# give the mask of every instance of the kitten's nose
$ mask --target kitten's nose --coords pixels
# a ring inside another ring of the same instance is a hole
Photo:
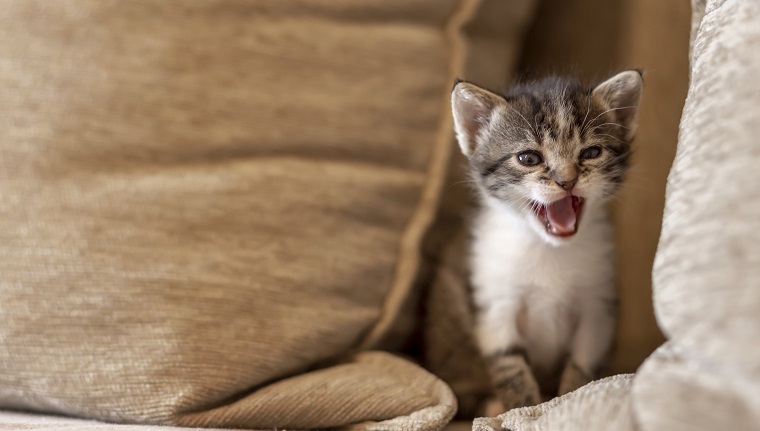
[[[565,190],[569,191],[573,188],[577,181],[577,177],[567,181],[561,181],[555,180],[556,183]]]

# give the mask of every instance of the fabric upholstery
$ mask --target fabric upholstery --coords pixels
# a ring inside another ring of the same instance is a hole
[[[480,418],[475,420],[472,431],[490,431],[503,430],[538,431],[542,430],[563,431],[583,431],[632,430],[633,426],[629,396],[634,375],[625,374],[610,377],[590,383],[580,389],[539,405],[515,409],[494,418]]]
[[[451,81],[464,70],[466,44],[461,30],[478,5],[474,0],[371,1],[360,4],[344,1],[163,0],[130,2],[111,0],[2,0],[0,20],[0,83],[3,93],[0,168],[0,317],[0,408],[25,409],[112,421],[205,427],[294,428],[353,426],[359,429],[441,429],[457,407],[448,387],[422,369],[389,354],[353,352],[374,348],[393,326],[419,270],[419,243],[433,216],[453,143],[447,102]]]
[[[760,29],[757,19],[760,14],[760,3],[723,0],[710,0],[705,3],[696,1],[694,11],[705,11],[695,16],[690,89],[682,119],[677,155],[668,180],[666,208],[654,272],[654,303],[659,323],[670,340],[644,363],[633,386],[635,412],[644,430],[677,429],[704,430],[729,427],[734,430],[757,429],[760,425],[760,302],[760,190],[755,177],[760,160],[758,105],[760,98]]]
[[[88,420],[46,415],[41,414],[14,412],[0,412],[0,423],[4,429],[17,430],[58,431],[68,430],[79,431],[177,431],[179,428],[170,426],[119,424],[106,423],[93,420]],[[221,429],[215,428],[206,428],[207,431],[218,431]]]

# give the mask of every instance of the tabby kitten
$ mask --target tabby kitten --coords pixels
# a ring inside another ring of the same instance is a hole
[[[589,89],[574,80],[555,78],[519,85],[503,96],[466,82],[457,82],[452,91],[452,107],[458,144],[468,161],[481,204],[471,226],[473,237],[470,252],[471,285],[476,313],[476,338],[490,369],[493,385],[505,408],[537,404],[545,397],[567,393],[593,379],[610,349],[616,320],[612,230],[607,218],[605,202],[616,192],[627,170],[643,81],[640,71],[624,71]]]

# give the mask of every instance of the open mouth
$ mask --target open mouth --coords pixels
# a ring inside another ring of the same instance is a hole
[[[537,218],[545,227],[547,232],[551,235],[559,237],[568,237],[576,234],[584,202],[584,198],[572,195],[570,195],[546,205],[536,202],[532,205],[533,211]]]

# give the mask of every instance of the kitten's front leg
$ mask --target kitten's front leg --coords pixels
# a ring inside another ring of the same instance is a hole
[[[520,407],[535,405],[541,403],[540,389],[528,365],[524,351],[520,349],[512,349],[503,353],[487,358],[489,370],[494,388],[498,397],[506,411]]]
[[[602,299],[596,298],[588,303],[581,306],[581,313],[578,327],[574,336],[571,350],[571,354],[560,379],[559,395],[563,395],[576,389],[592,381],[609,353],[614,336],[616,319],[616,303],[614,299]]]
[[[517,321],[520,303],[504,301],[491,304],[481,308],[478,317],[477,334],[480,347],[488,366],[492,384],[497,395],[506,410],[514,408],[538,404],[541,400],[539,387],[529,367],[523,341],[517,326]]]

